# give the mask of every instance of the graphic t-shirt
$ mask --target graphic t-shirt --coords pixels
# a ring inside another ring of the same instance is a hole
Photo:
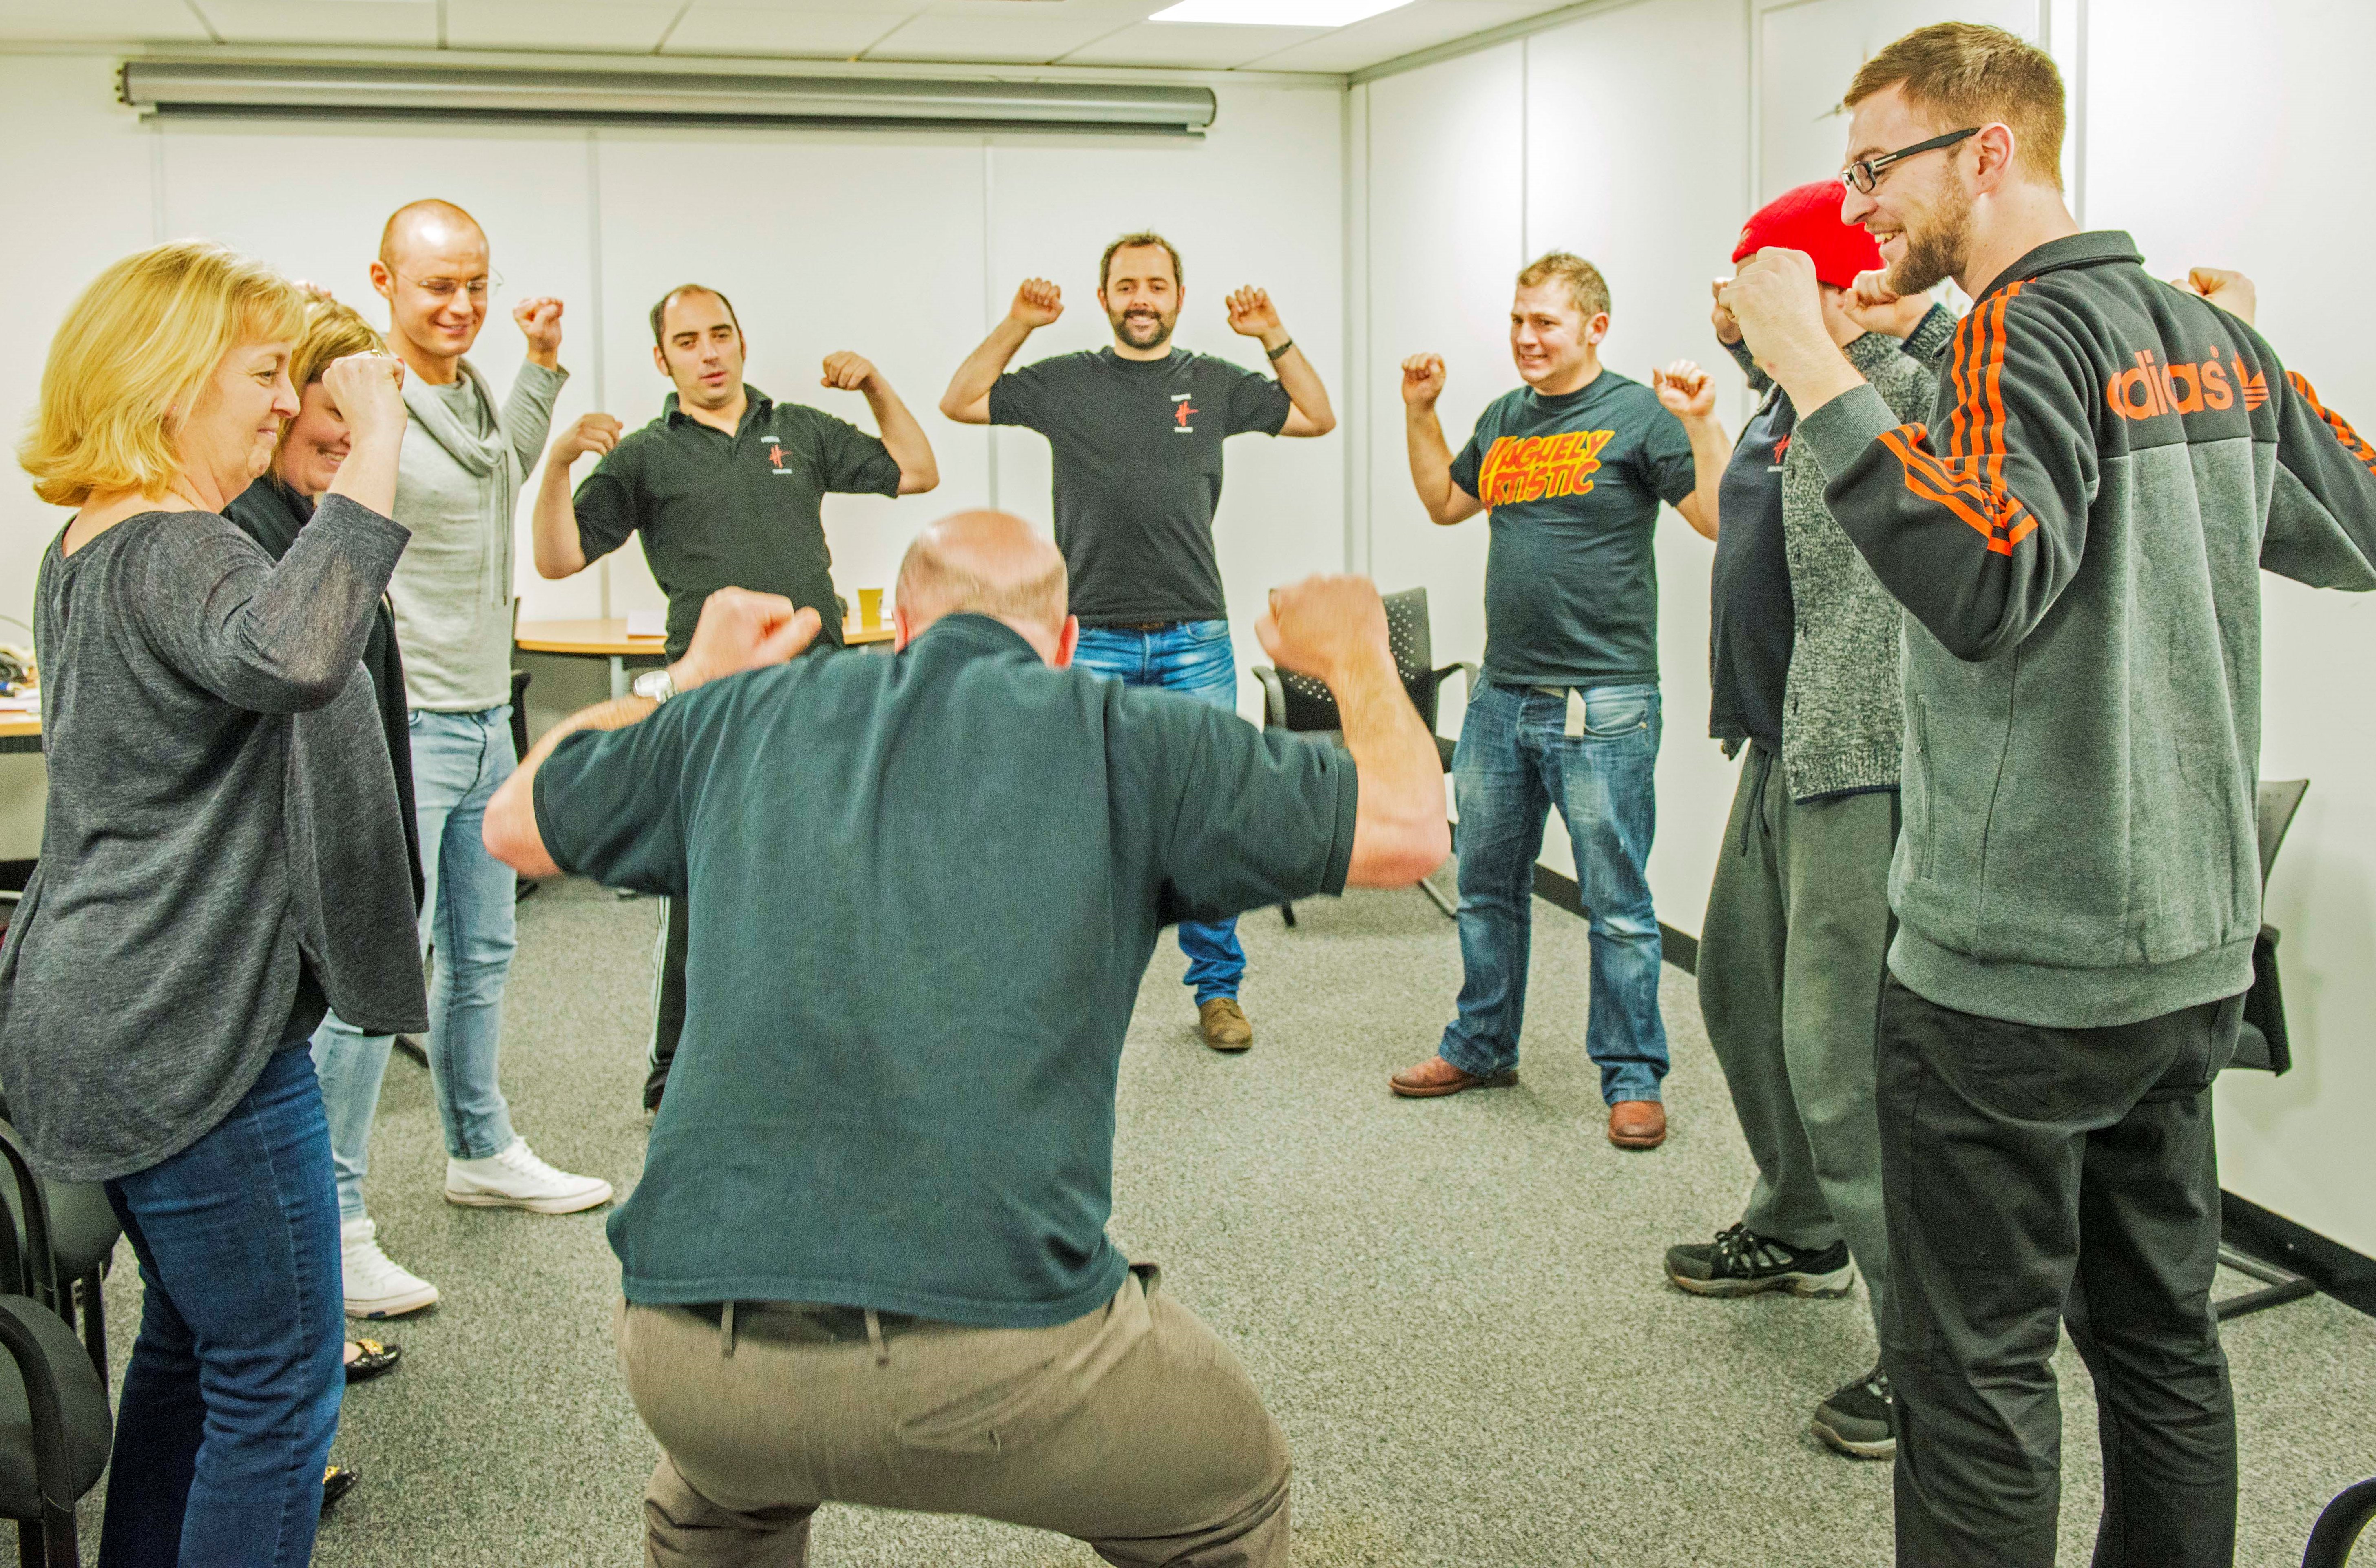
[[[573,503],[583,552],[589,563],[613,550],[639,529],[652,576],[669,597],[666,651],[671,659],[683,656],[707,595],[726,586],[788,596],[796,606],[816,609],[825,624],[818,643],[839,646],[842,638],[820,507],[828,492],[897,495],[901,471],[879,438],[820,410],[796,404],[778,404],[746,385],[747,406],[734,435],[683,414],[674,392],[667,396],[660,417],[625,436],[576,490]]]
[[[1782,465],[1795,425],[1795,408],[1778,386],[1772,389],[1743,432],[1719,485],[1720,527],[1713,562],[1710,667],[1712,695],[1710,734],[1729,743],[1750,739],[1777,754],[1781,750],[1783,712],[1795,634],[1795,612],[1784,526]]]
[[[1520,387],[1488,406],[1450,470],[1455,483],[1490,508],[1485,676],[1502,683],[1582,686],[1657,682],[1657,581],[1652,539],[1660,500],[1674,504],[1690,495],[1697,484],[1690,444],[1680,421],[1642,384],[1605,368],[1579,391],[1554,398]]]
[[[1053,357],[1001,375],[989,395],[991,422],[1033,429],[1049,437],[1052,458],[1055,537],[1067,564],[1071,608],[1085,624],[1225,619],[1226,607],[1212,534],[1212,523],[1223,483],[1223,441],[1246,431],[1277,435],[1291,413],[1291,401],[1277,381],[1225,361],[1177,349],[1160,361],[1126,361],[1110,348]]]

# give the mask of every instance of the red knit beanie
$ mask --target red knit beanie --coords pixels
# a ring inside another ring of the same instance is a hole
[[[1850,288],[1859,273],[1879,267],[1881,260],[1876,242],[1862,228],[1842,222],[1843,186],[1835,179],[1795,186],[1759,209],[1743,228],[1732,258],[1737,264],[1765,246],[1802,251],[1812,256],[1819,281],[1836,287]]]

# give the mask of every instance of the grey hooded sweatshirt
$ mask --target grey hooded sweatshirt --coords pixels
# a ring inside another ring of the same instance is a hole
[[[410,417],[403,438],[394,516],[412,535],[388,587],[404,659],[407,703],[412,708],[451,713],[491,709],[509,701],[514,612],[515,512],[520,490],[544,447],[553,406],[568,373],[524,362],[508,399],[499,408],[481,373],[463,359],[456,384],[439,388],[409,375],[403,396]]]

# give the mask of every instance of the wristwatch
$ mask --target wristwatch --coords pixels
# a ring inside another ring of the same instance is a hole
[[[657,704],[664,704],[676,695],[677,691],[671,670],[663,668],[644,671],[636,676],[631,685],[632,695],[649,698]]]

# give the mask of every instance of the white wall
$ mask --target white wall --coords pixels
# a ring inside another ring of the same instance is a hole
[[[1183,249],[1189,289],[1180,342],[1261,368],[1259,346],[1227,330],[1220,298],[1241,282],[1268,286],[1296,339],[1332,386],[1342,384],[1341,92],[1333,85],[1221,87],[1216,127],[1202,141],[900,134],[343,128],[315,125],[143,125],[113,101],[110,55],[0,58],[0,184],[30,212],[75,215],[72,222],[28,224],[0,255],[0,285],[18,304],[18,330],[0,354],[0,421],[15,431],[30,413],[50,331],[74,295],[107,260],[167,236],[205,235],[253,253],[385,319],[364,274],[386,212],[402,200],[433,193],[462,203],[487,227],[502,287],[473,360],[505,387],[524,356],[507,305],[532,293],[565,301],[564,362],[572,372],[555,425],[601,407],[635,425],[655,415],[668,386],[650,362],[647,310],[667,287],[698,278],[733,297],[751,341],[750,379],[778,398],[809,402],[868,425],[863,399],[817,386],[818,362],[843,347],[873,357],[924,423],[941,461],[942,488],[924,498],[833,497],[825,513],[840,591],[889,585],[907,540],[934,517],[994,501],[1046,525],[1050,513],[1046,444],[1022,432],[991,434],[944,421],[933,407],[949,375],[1030,272],[1054,277],[1066,290],[1068,315],[1026,348],[1026,359],[1111,339],[1094,302],[1097,255],[1124,228],[1158,227]],[[1250,436],[1235,443],[1216,534],[1244,664],[1260,659],[1250,629],[1269,585],[1342,562],[1344,463],[1336,440],[1274,443]],[[634,543],[580,577],[549,585],[533,575],[524,498],[518,528],[522,619],[615,614],[664,602]],[[27,616],[40,552],[65,519],[18,486],[0,486],[0,614]]]

